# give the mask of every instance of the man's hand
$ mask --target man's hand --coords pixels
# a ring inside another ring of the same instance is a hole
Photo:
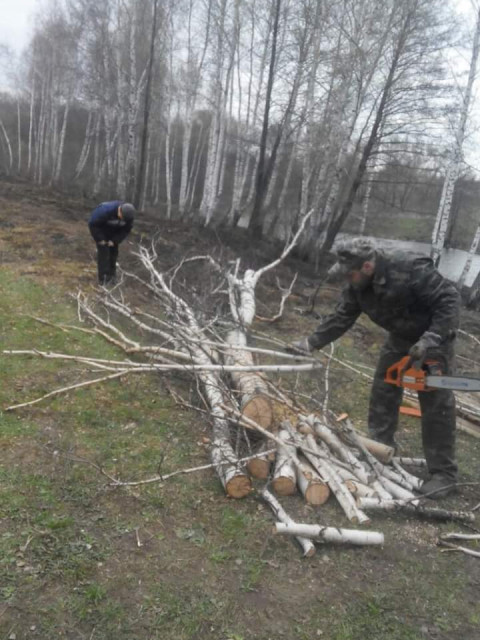
[[[107,241],[103,240],[102,240],[98,242],[98,245],[102,246],[106,246],[107,245]]]
[[[420,340],[412,346],[407,354],[410,356],[411,360],[410,364],[417,369],[421,369],[424,363],[427,353],[427,345],[424,340]]]
[[[113,241],[109,240],[107,243],[107,246],[111,247],[115,246],[115,243]]]
[[[289,344],[284,348],[286,352],[294,355],[298,355],[309,356],[314,351],[308,340],[306,337],[299,340],[293,342]]]

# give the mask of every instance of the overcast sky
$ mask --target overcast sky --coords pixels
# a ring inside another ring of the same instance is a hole
[[[40,6],[41,0],[0,0],[0,44],[7,44],[18,53],[28,42],[29,33],[32,27],[33,17],[36,8]],[[471,10],[472,0],[453,0],[458,7],[464,10]]]
[[[40,0],[0,0],[0,43],[8,45],[17,53],[27,45],[32,24],[34,11]]]

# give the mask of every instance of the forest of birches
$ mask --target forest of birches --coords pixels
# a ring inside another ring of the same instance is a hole
[[[444,245],[470,250],[477,230],[479,188],[476,169],[463,159],[475,124],[471,116],[478,48],[479,19],[473,4],[470,13],[456,14],[454,0],[115,0],[49,0],[36,17],[28,45],[19,57],[4,47],[0,49],[0,62],[6,82],[0,97],[0,174],[60,188],[94,200],[125,199],[164,218],[185,220],[210,226],[245,226],[253,235],[282,240],[292,236],[306,212],[313,210],[297,250],[303,257],[316,260],[330,249],[339,231],[430,242],[441,212],[448,221],[438,225]]]

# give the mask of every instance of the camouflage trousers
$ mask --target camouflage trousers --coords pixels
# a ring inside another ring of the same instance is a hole
[[[442,474],[455,480],[457,473],[457,466],[455,460],[455,397],[452,391],[441,389],[433,391],[417,392],[421,410],[422,438],[423,448],[429,472]],[[375,373],[371,391],[368,424],[371,437],[380,442],[393,446],[398,423],[399,410],[403,394],[403,389],[384,381],[386,370],[408,353],[412,343],[390,335],[382,349]],[[451,374],[454,367],[454,340],[450,340],[441,346],[427,350],[427,359],[438,360],[442,374]]]

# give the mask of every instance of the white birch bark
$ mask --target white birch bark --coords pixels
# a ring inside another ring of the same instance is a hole
[[[459,123],[455,135],[451,156],[446,173],[439,206],[432,235],[432,245],[431,256],[437,266],[444,246],[450,218],[454,190],[463,161],[463,145],[475,77],[480,45],[480,8],[478,8],[470,64],[468,82],[463,96]]]
[[[13,156],[12,149],[9,137],[5,127],[0,117],[0,128],[3,134],[5,141],[8,153],[8,165],[7,163],[8,170],[8,174],[10,173],[13,165]]]
[[[82,147],[76,167],[75,171],[75,175],[74,179],[77,180],[80,176],[85,166],[88,156],[90,148],[92,136],[92,132],[94,129],[93,114],[93,110],[89,110],[88,115],[84,139]]]
[[[70,103],[67,101],[65,105],[63,117],[62,127],[60,135],[56,157],[55,169],[54,174],[54,182],[58,183],[60,179],[63,161],[63,157],[65,142],[66,131],[68,118]]]
[[[20,174],[21,172],[22,156],[21,133],[21,119],[20,106],[20,102],[17,98],[17,134],[18,138],[17,151],[17,173]]]
[[[473,258],[476,254],[480,241],[480,223],[477,228],[473,239],[471,245],[468,256],[461,274],[457,283],[458,288],[461,289],[464,285],[467,277],[470,271],[471,266]]]
[[[223,387],[219,372],[205,370],[198,373],[211,409],[213,420],[213,435],[211,451],[211,459],[217,473],[228,495],[237,498],[245,497],[251,490],[251,484],[248,476],[244,473],[230,442],[229,424],[224,411],[222,407],[226,399],[222,391]],[[155,283],[167,298],[171,300],[177,312],[183,316],[186,326],[185,331],[195,340],[188,345],[188,352],[195,364],[207,366],[211,365],[213,355],[209,349],[202,347],[203,334],[192,311],[184,301],[173,293],[167,284],[162,273],[158,272],[155,268],[152,258],[145,249],[141,248],[139,254],[142,262],[154,279]]]
[[[353,472],[360,482],[367,485],[373,480],[372,473],[368,473],[361,461],[354,455],[352,451],[343,444],[340,440],[327,426],[323,424],[317,419],[307,420],[307,423],[312,426],[316,435],[323,440],[337,457],[351,467]]]
[[[296,466],[294,462],[295,452],[295,448],[289,444],[290,436],[288,430],[281,429],[278,434],[283,443],[282,445],[277,445],[277,451],[275,463],[275,468],[272,480],[272,486],[276,494],[281,496],[292,495],[296,490]]]
[[[211,24],[212,0],[208,2],[205,30],[205,35],[199,61],[197,64],[192,39],[192,22],[195,22],[194,9],[194,1],[190,0],[189,5],[188,18],[187,59],[186,68],[187,76],[189,80],[193,77],[193,82],[187,82],[185,88],[184,130],[182,142],[182,157],[179,196],[179,211],[182,216],[191,201],[189,195],[194,189],[190,183],[195,173],[189,170],[189,166],[196,159],[191,157],[191,140],[194,123],[193,119],[204,69],[204,65],[209,43]]]
[[[298,486],[307,504],[314,506],[320,506],[326,503],[330,495],[330,490],[328,486],[324,481],[316,470],[302,457],[300,457],[301,466],[296,468],[296,477]]]
[[[314,538],[328,542],[361,545],[384,545],[384,534],[379,532],[345,529],[340,528],[296,523],[288,524],[280,522],[275,525],[277,534],[284,534],[309,538]]]
[[[289,525],[295,524],[293,520],[291,519],[277,500],[267,489],[263,489],[261,493],[262,497],[270,507],[280,522]],[[315,547],[310,539],[299,536],[294,536],[302,549],[304,557],[312,557],[315,553]]]
[[[34,142],[33,138],[34,124],[34,116],[35,94],[35,72],[33,69],[32,73],[32,77],[30,95],[29,122],[28,150],[28,156],[27,171],[30,172],[32,166],[33,148]]]
[[[357,506],[354,499],[342,480],[338,475],[334,467],[325,458],[321,456],[317,450],[318,446],[313,436],[305,436],[306,447],[302,450],[305,456],[328,485],[350,521],[355,524],[361,524],[368,523],[370,520]]]

